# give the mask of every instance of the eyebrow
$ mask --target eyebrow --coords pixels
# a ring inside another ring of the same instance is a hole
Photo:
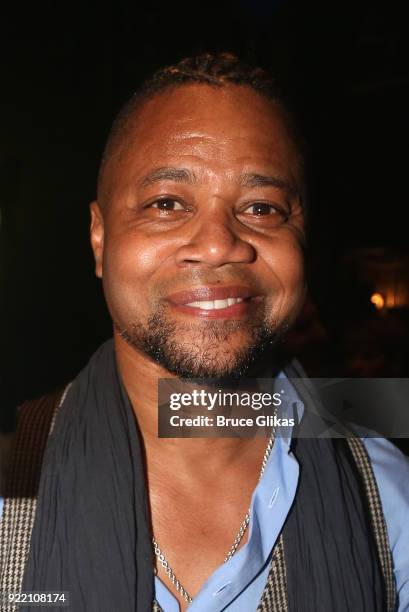
[[[146,175],[141,182],[139,186],[144,187],[162,181],[172,181],[178,183],[193,184],[197,182],[197,177],[194,172],[186,168],[168,167],[160,167],[153,170]],[[297,191],[293,184],[289,181],[281,177],[272,175],[264,175],[256,173],[246,173],[240,176],[240,186],[252,188],[259,187],[270,187],[277,188],[292,194]]]
[[[264,175],[252,173],[248,174],[248,173],[241,176],[240,184],[244,187],[272,187],[286,191],[294,194],[295,189],[293,185],[287,180],[281,177],[270,175]]]
[[[145,187],[151,184],[165,180],[171,181],[179,183],[195,183],[197,179],[194,173],[186,168],[166,167],[161,167],[155,169],[147,175],[144,178],[141,183],[141,187]]]

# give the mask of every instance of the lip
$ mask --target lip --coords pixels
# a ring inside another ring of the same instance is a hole
[[[182,306],[192,302],[203,300],[209,301],[216,300],[223,300],[229,297],[234,298],[241,298],[244,300],[250,298],[255,297],[256,293],[248,287],[237,285],[228,285],[226,286],[203,286],[190,290],[177,292],[172,294],[167,297],[168,301],[177,306]]]
[[[190,316],[205,319],[231,319],[238,320],[249,317],[257,303],[261,300],[261,296],[257,295],[253,290],[246,286],[232,285],[226,286],[204,286],[191,290],[174,293],[167,297],[167,300],[176,312]],[[230,297],[233,298],[242,298],[243,301],[229,306],[225,308],[206,310],[196,306],[187,306],[190,302],[202,301],[225,300]]]

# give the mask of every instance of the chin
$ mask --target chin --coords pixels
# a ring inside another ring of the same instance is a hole
[[[266,348],[279,344],[288,326],[286,321],[265,321],[260,317],[250,322],[236,321],[226,321],[224,325],[214,321],[208,321],[200,330],[185,323],[176,323],[159,310],[144,324],[138,323],[134,320],[127,325],[115,325],[122,338],[150,360],[158,364],[170,373],[180,378],[239,378],[245,376],[250,367],[262,359]]]
[[[270,346],[270,342],[259,342],[255,344],[250,344],[247,337],[246,343],[237,344],[227,343],[224,350],[220,343],[215,342],[209,343],[204,342],[188,344],[170,343],[157,348],[148,355],[171,373],[181,378],[188,378],[205,379],[209,378],[218,379],[235,379],[242,378],[254,364],[263,359],[266,347]]]

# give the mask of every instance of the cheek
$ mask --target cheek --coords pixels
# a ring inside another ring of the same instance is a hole
[[[155,283],[155,276],[167,255],[164,248],[154,240],[147,237],[134,234],[109,236],[104,245],[103,270],[103,285],[107,304],[113,318],[121,320],[125,313],[145,312],[148,308],[149,302],[154,299]]]
[[[265,260],[278,288],[280,311],[283,316],[290,316],[291,319],[295,318],[299,311],[305,298],[306,286],[304,254],[298,241],[288,240],[277,242],[274,248],[270,248]]]
[[[140,233],[125,233],[114,236],[109,236],[104,249],[104,276],[107,276],[115,282],[137,284],[144,284],[148,280],[161,268],[169,253],[169,248],[153,237],[139,234]]]

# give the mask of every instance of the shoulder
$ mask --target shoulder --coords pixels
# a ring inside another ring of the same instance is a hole
[[[7,472],[8,467],[10,462],[11,452],[15,438],[15,432],[6,434],[0,433],[0,497],[2,497],[4,490],[4,484]]]
[[[377,436],[360,428],[356,431],[363,442],[368,453],[378,486],[384,508],[388,510],[393,507],[394,515],[404,517],[409,510],[409,458],[400,451],[393,443],[382,437]],[[408,524],[408,534],[409,532],[409,522]]]
[[[409,458],[402,453],[396,446],[384,438],[376,437],[363,437],[362,439],[368,453],[378,486],[385,515],[388,525],[388,531],[395,536],[392,543],[396,546],[398,536],[405,534],[407,538],[406,543],[409,560],[409,523],[407,519],[409,511]]]
[[[396,446],[384,438],[374,436],[371,432],[367,432],[361,428],[355,428],[357,433],[363,442],[368,453],[377,483],[387,528],[394,566],[394,570],[399,598],[399,610],[409,610],[409,523],[408,519],[409,513],[409,458],[402,453]]]
[[[16,430],[9,434],[0,434],[0,498],[4,493],[4,487],[10,467],[13,466],[13,474],[18,465],[17,473],[34,477],[37,464],[40,465],[54,415],[57,407],[65,396],[68,386],[63,389],[44,395],[36,399],[27,401],[17,408],[16,417]]]

